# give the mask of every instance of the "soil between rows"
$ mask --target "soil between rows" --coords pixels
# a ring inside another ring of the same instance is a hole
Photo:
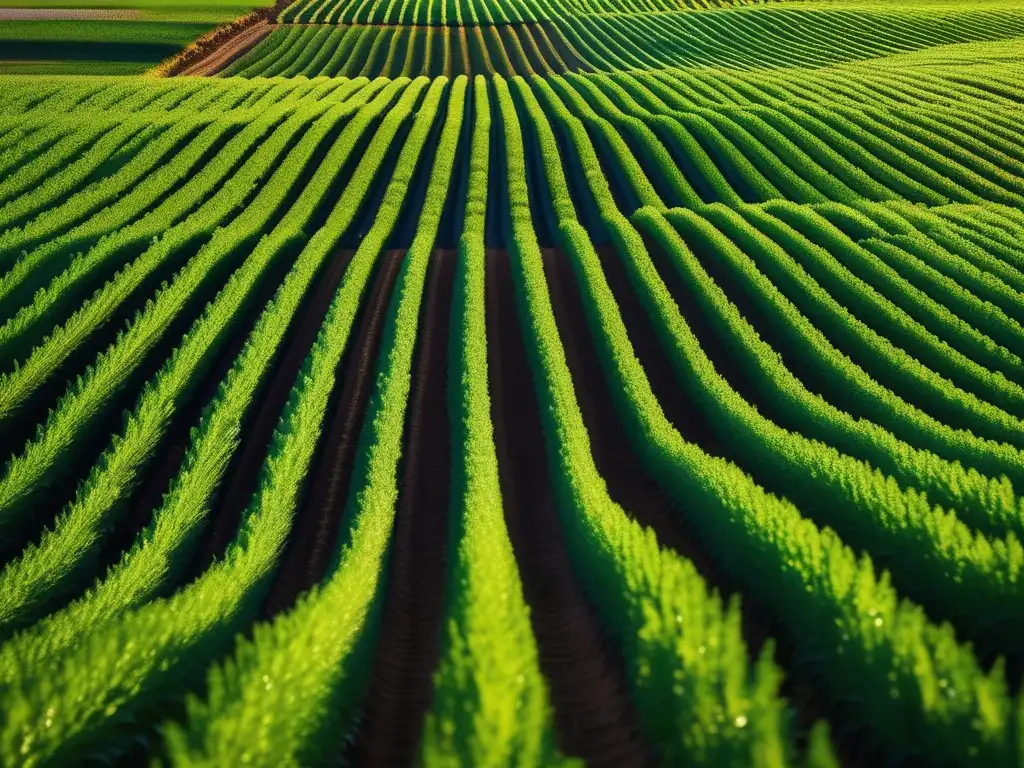
[[[127,510],[111,531],[100,556],[100,566],[104,569],[114,564],[131,546],[138,534],[146,528],[182,467],[191,439],[191,431],[199,427],[203,411],[215,398],[219,388],[236,362],[262,312],[284,279],[290,260],[283,255],[270,264],[253,289],[253,295],[246,303],[221,342],[221,348],[176,407],[157,456],[146,464],[137,487],[133,493]]]
[[[728,564],[704,554],[698,541],[687,534],[688,525],[681,513],[674,527],[694,544],[685,554],[698,567],[709,587],[717,589],[724,597],[740,594],[744,638],[752,660],[758,655],[769,637],[775,640],[775,660],[785,673],[781,693],[793,706],[797,731],[795,742],[799,749],[804,746],[808,730],[820,719],[827,719],[832,729],[832,742],[843,766],[866,766],[883,764],[884,754],[872,729],[859,716],[857,709],[835,698],[813,668],[799,662],[791,628],[784,627],[767,607],[741,591],[728,573]],[[631,341],[665,412],[684,438],[698,444],[709,454],[716,455],[718,448],[713,432],[705,422],[689,420],[683,407],[686,400],[668,359],[622,265],[621,256],[612,248],[605,248],[601,253],[606,276],[620,309]],[[699,309],[691,303],[681,279],[654,241],[645,238],[649,251],[671,295],[687,319],[703,334],[707,333],[706,318],[699,316]],[[715,351],[716,364],[739,378],[733,363],[724,352]],[[660,541],[673,533],[655,522],[653,526]]]
[[[364,704],[362,724],[356,737],[353,764],[366,766],[413,765],[433,691],[432,677],[438,661],[444,606],[450,484],[450,441],[446,394],[448,366],[448,332],[457,252],[437,250],[432,257],[418,343],[412,392],[406,420],[406,433],[400,491],[379,636],[374,653],[369,691]]]
[[[493,419],[503,501],[509,534],[520,570],[542,670],[549,686],[561,751],[584,758],[589,766],[632,766],[649,764],[650,755],[642,740],[621,661],[615,657],[594,614],[574,577],[560,527],[552,488],[541,421],[515,305],[510,259],[506,251],[487,251],[487,293],[489,366]]]
[[[567,256],[560,251],[544,250],[545,269],[550,295],[578,402],[587,430],[595,463],[608,488],[609,495],[640,523],[657,530],[660,544],[671,548],[695,561],[706,562],[706,557],[682,531],[677,513],[672,502],[643,468],[630,443],[624,436],[624,428],[605,380],[598,354],[588,327],[578,285]]]
[[[203,573],[215,557],[223,553],[237,530],[241,516],[255,488],[259,473],[282,411],[300,368],[318,332],[342,276],[352,256],[352,251],[337,251],[323,275],[302,304],[303,310],[289,329],[275,358],[273,376],[258,393],[242,428],[243,441],[229,464],[208,533],[193,565],[194,574]]]
[[[350,338],[350,351],[343,356],[337,370],[335,391],[322,432],[321,446],[315,459],[304,503],[300,507],[280,565],[263,607],[264,618],[270,618],[291,607],[297,597],[323,578],[335,553],[349,492],[349,484],[360,432],[372,387],[373,373],[392,291],[405,251],[385,251],[380,257],[375,278],[363,311]]]

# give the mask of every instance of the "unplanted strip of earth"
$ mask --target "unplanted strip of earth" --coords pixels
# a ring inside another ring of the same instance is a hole
[[[265,20],[242,30],[240,33],[213,50],[211,54],[178,74],[184,76],[212,76],[224,69],[233,61],[246,53],[271,33],[273,28]]]

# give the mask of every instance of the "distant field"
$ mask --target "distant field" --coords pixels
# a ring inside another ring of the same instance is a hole
[[[0,72],[27,74],[139,74],[188,45],[192,40],[213,28],[214,24],[158,21],[118,20],[78,20],[48,21],[0,21]]]
[[[153,21],[158,20],[202,22],[216,23],[230,20],[262,4],[251,0],[221,0],[217,2],[201,2],[185,0],[174,0],[170,2],[152,2],[142,0],[1,0],[0,7],[6,8],[100,9],[125,9],[138,11],[141,19]]]
[[[33,0],[15,0],[0,4],[0,74],[107,74],[118,75],[139,74],[172,55],[216,26],[241,16],[260,5],[246,0],[228,0],[212,3],[187,2],[155,3],[136,0],[64,0],[60,2]],[[44,8],[59,9],[112,9],[134,11],[139,15],[129,19],[6,20],[2,16],[2,8]]]

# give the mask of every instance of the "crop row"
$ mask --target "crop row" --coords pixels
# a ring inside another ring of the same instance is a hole
[[[569,107],[604,137],[600,149],[618,200],[629,208],[645,204],[690,205],[696,202],[760,202],[781,198],[803,203],[905,200],[930,205],[989,202],[1015,206],[1021,197],[1024,156],[1012,140],[1013,104],[1019,90],[1011,84],[985,90],[954,72],[930,67],[913,83],[901,78],[899,100],[879,88],[880,68],[846,66],[803,76],[709,72],[698,77],[684,70],[645,73],[571,74],[547,78]],[[330,95],[338,80],[255,81],[253,90],[267,89],[262,108],[289,93],[289,103],[308,104]],[[6,179],[12,184],[30,184],[52,161],[48,152]],[[4,251],[23,249],[30,232],[50,232],[34,221],[31,228],[3,235]],[[68,159],[83,154],[77,133],[61,154]],[[97,196],[81,196],[69,212],[97,205]],[[24,120],[38,121],[49,111],[43,106],[29,109]],[[118,175],[126,185],[138,172],[135,164]],[[27,223],[32,214],[30,195],[18,216]],[[944,99],[933,97],[939,88],[946,88]],[[633,173],[637,162],[645,166],[642,174]],[[244,121],[251,112],[247,109],[237,117]]]
[[[788,67],[819,67],[973,41],[992,41],[1018,37],[1024,30],[1024,18],[1016,9],[996,7],[929,10],[918,8],[867,8],[795,9],[772,3],[748,8],[702,13],[672,12],[649,13],[631,12],[588,15],[574,10],[535,14],[513,19],[460,19],[458,25],[411,17],[382,18],[344,17],[334,23],[281,24],[244,56],[227,67],[222,74],[247,77],[298,76],[394,76],[478,74],[529,75],[534,73],[720,67],[742,70]],[[411,14],[412,3],[402,6]]]
[[[1024,256],[1024,156],[1015,140],[1015,64],[984,61],[971,70],[911,59],[904,65],[850,64],[813,71],[568,72],[527,77],[226,79],[223,83],[84,81],[62,90],[40,81],[0,113],[0,431],[8,448],[0,475],[0,762],[34,765],[137,758],[141,749],[173,763],[317,764],[338,756],[400,755],[403,761],[554,764],[605,755],[704,765],[833,765],[832,747],[995,767],[1019,763],[1024,569]],[[292,34],[346,39],[345,27]]]
[[[580,68],[579,62],[554,25],[542,23],[528,23],[519,25],[413,27],[342,25],[276,26],[266,39],[221,71],[219,76],[262,77],[351,77],[364,73],[388,77],[424,75],[432,77],[495,72],[507,75],[559,72]]]
[[[753,4],[758,0],[576,0],[552,2],[548,0],[501,0],[492,3],[431,0],[425,3],[405,0],[401,3],[360,0],[297,0],[280,14],[280,22],[309,24],[326,23],[398,24],[432,26],[449,26],[507,24],[583,15],[617,13],[657,13]]]

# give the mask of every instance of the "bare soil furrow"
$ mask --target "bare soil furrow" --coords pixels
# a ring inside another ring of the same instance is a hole
[[[649,764],[650,756],[642,741],[624,670],[574,576],[559,521],[549,470],[546,444],[528,362],[515,308],[510,259],[506,251],[488,250],[487,282],[490,385],[503,501],[509,533],[521,573],[542,670],[550,688],[560,749],[595,766],[632,766]]]
[[[457,253],[452,251],[435,251],[430,270],[407,423],[400,493],[381,624],[362,724],[355,743],[354,764],[370,766],[402,766],[414,763],[433,688],[431,679],[438,659],[443,613],[450,482],[450,445],[446,395],[448,330]]]
[[[350,338],[350,352],[343,356],[336,374],[336,392],[329,410],[331,421],[325,425],[315,464],[310,476],[307,494],[296,520],[279,569],[263,606],[264,618],[270,618],[291,606],[297,597],[323,578],[335,553],[345,507],[348,500],[351,472],[367,402],[372,389],[374,369],[393,286],[405,251],[385,251],[381,256],[374,281],[354,334]]]
[[[300,368],[314,341],[346,268],[352,256],[352,251],[340,250],[333,257],[329,265],[306,300],[284,339],[274,365],[274,374],[252,406],[252,415],[243,429],[244,440],[229,466],[210,531],[196,560],[194,572],[199,573],[205,570],[216,556],[223,552],[236,533],[241,516],[255,489],[258,476],[282,411]]]

